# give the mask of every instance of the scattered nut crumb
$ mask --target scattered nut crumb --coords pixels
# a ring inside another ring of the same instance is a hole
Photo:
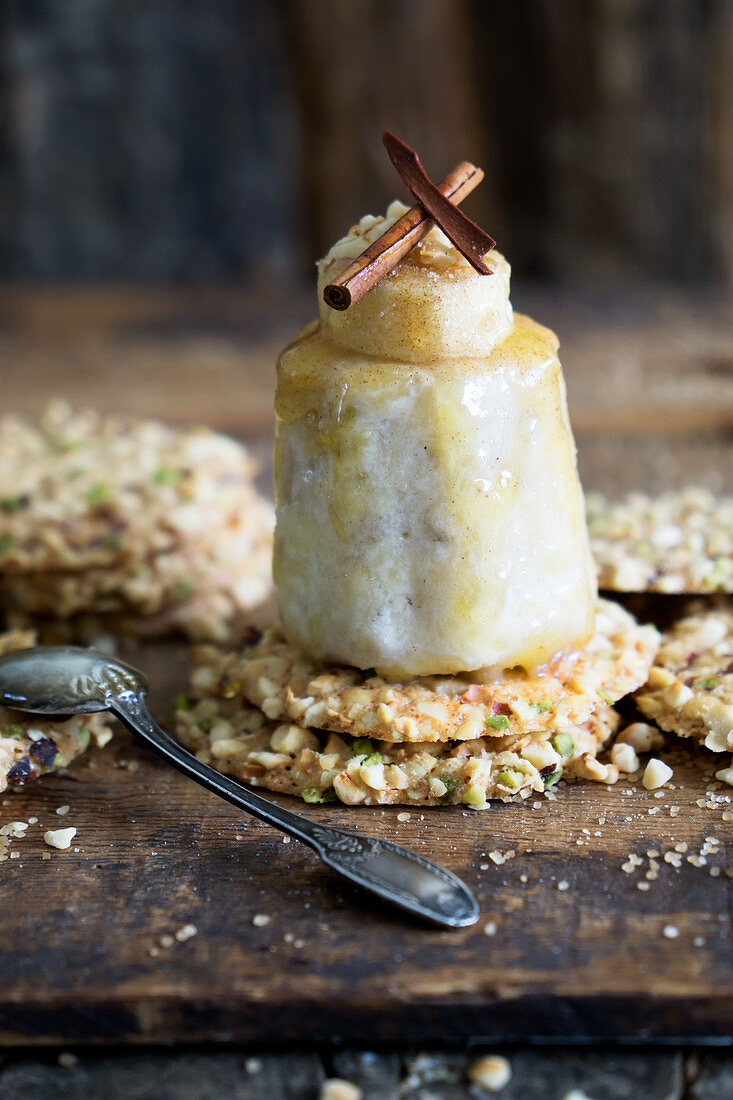
[[[70,828],[45,831],[44,840],[48,846],[63,850],[69,848],[72,840],[77,832],[76,828]]]
[[[185,942],[195,936],[198,932],[196,925],[189,923],[178,929],[175,933],[175,940],[179,942]]]
[[[664,744],[664,736],[654,727],[644,722],[637,722],[630,725],[620,732],[616,740],[616,744],[623,743],[630,745],[637,752],[647,752],[660,747]]]
[[[266,914],[260,913],[253,916],[252,921],[252,925],[256,927],[263,927],[267,925],[271,922],[271,917]]]
[[[55,811],[59,816],[64,816],[68,813],[70,809],[70,805],[62,805],[57,807]]]
[[[621,772],[628,773],[632,773],[639,769],[639,758],[633,746],[626,742],[617,742],[613,747],[610,754],[612,762]]]
[[[642,780],[642,784],[646,790],[655,790],[667,783],[673,774],[673,769],[661,760],[657,758],[651,758],[648,762],[645,769]]]
[[[78,1065],[79,1059],[76,1055],[70,1052],[61,1052],[57,1058],[58,1065],[64,1068],[73,1068]]]
[[[663,935],[669,939],[673,939],[677,937],[679,933],[679,931],[677,927],[673,925],[666,925],[663,930]]]
[[[351,1082],[341,1079],[333,1078],[322,1084],[320,1093],[319,1100],[363,1100],[363,1093],[361,1089]]]
[[[483,931],[485,935],[491,937],[495,935],[497,930],[497,924],[493,921],[488,921],[484,926]]]
[[[504,1088],[511,1078],[512,1072],[510,1063],[506,1058],[496,1055],[488,1055],[477,1060],[468,1068],[468,1074],[470,1081],[491,1092],[496,1092]]]

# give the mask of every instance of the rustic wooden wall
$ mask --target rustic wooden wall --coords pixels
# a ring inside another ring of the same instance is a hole
[[[309,260],[365,210],[377,210],[401,190],[378,140],[387,125],[414,143],[436,176],[466,155],[487,169],[486,183],[467,203],[469,212],[487,224],[520,272],[571,281],[637,279],[726,284],[733,282],[733,0],[304,0],[259,3],[254,0],[153,0],[143,5],[117,0],[6,0],[0,7],[0,264],[5,275],[37,279],[263,279],[287,270],[306,275]]]

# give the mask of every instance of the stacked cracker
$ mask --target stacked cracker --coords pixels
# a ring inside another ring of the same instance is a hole
[[[58,401],[48,407],[37,425],[12,415],[0,417],[0,607],[13,625],[46,618],[72,623],[71,638],[84,626],[140,634],[157,634],[180,630],[193,640],[230,641],[241,631],[244,615],[265,598],[271,587],[272,506],[257,493],[253,484],[254,465],[246,450],[237,442],[204,429],[177,430],[156,422],[122,420],[89,412],[74,412]]]
[[[619,776],[615,766],[599,762],[598,753],[620,723],[612,704],[645,682],[659,642],[655,628],[640,625],[617,604],[599,600],[593,637],[582,650],[561,654],[533,675],[512,669],[485,683],[471,682],[470,677],[418,677],[404,683],[348,667],[314,662],[291,646],[273,629],[244,651],[197,647],[190,698],[178,701],[177,735],[199,758],[254,785],[301,796],[307,803],[339,800],[348,804],[381,805],[395,803],[422,805],[458,803],[481,809],[493,798],[507,799],[544,791],[565,775],[612,782]]]
[[[105,714],[83,714],[64,721],[48,719],[0,707],[0,793],[9,787],[17,787],[44,774],[63,768],[85,751],[92,739],[99,746],[106,744],[112,736],[109,716]],[[30,648],[37,643],[34,631],[12,631],[0,634],[0,656],[18,649]]]
[[[717,496],[700,487],[689,487],[654,499],[638,492],[615,503],[596,493],[588,497],[589,527],[602,588],[632,593],[698,594],[701,598],[681,608],[669,629],[664,632],[660,649],[648,679],[636,697],[639,709],[665,731],[691,738],[717,753],[733,749],[733,513],[733,497]],[[733,785],[733,766],[716,772],[718,778]]]

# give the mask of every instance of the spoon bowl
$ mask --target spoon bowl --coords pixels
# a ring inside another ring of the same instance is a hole
[[[0,704],[7,707],[40,714],[57,714],[94,713],[110,709],[110,702],[113,697],[127,691],[147,693],[148,687],[147,678],[137,670],[121,661],[95,651],[73,646],[49,646],[13,651],[0,661]]]

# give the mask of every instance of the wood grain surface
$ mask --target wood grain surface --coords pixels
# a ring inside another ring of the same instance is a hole
[[[74,765],[68,773],[1,799],[3,821],[39,818],[14,845],[21,857],[4,864],[0,892],[0,1039],[4,1042],[347,1040],[362,1043],[572,1038],[586,1040],[683,1038],[725,1042],[733,1027],[730,942],[730,825],[721,820],[727,802],[699,808],[714,764],[684,749],[675,761],[674,785],[657,798],[636,784],[566,786],[553,802],[539,797],[521,805],[495,805],[482,814],[451,808],[411,813],[409,822],[398,821],[399,809],[297,808],[328,823],[396,840],[454,869],[475,889],[483,915],[477,927],[456,933],[438,932],[405,919],[340,881],[303,847],[234,810],[164,766],[120,730],[111,745]],[[157,715],[165,720],[165,699],[181,686],[181,651],[161,645],[127,649],[126,655],[146,669],[157,687]],[[694,857],[710,835],[720,839],[720,852],[696,867],[681,856],[679,869],[664,861],[662,854],[683,843]],[[72,847],[42,862],[44,830],[62,825],[78,828]],[[186,942],[160,948],[160,938],[193,922],[199,933]],[[658,877],[648,881],[649,851],[660,852]],[[630,875],[621,870],[631,852],[643,861]],[[516,852],[498,866],[490,854]],[[62,820],[54,812],[63,803],[72,807]],[[258,913],[270,918],[261,928],[252,922]]]
[[[0,1042],[332,1041],[384,1044],[523,1039],[729,1041],[733,1028],[731,913],[731,803],[706,797],[717,759],[679,746],[673,782],[658,798],[635,784],[566,786],[553,802],[543,797],[478,813],[447,806],[398,820],[399,808],[298,807],[323,821],[394,839],[453,868],[475,889],[483,913],[479,926],[456,933],[442,933],[410,922],[340,882],[306,849],[242,815],[156,761],[120,729],[110,746],[76,762],[66,774],[0,797],[1,821],[37,819],[0,875]],[[248,438],[264,458],[269,450],[274,355],[288,325],[234,294],[197,298],[169,293],[66,293],[59,297],[17,292],[4,298],[0,348],[4,408],[36,409],[50,391],[106,408],[206,421]],[[526,306],[561,329],[583,478],[601,488],[659,487],[694,480],[731,488],[733,326],[726,306],[656,299],[645,308],[564,301],[526,292]],[[185,685],[185,649],[174,643],[126,645],[125,655],[150,673],[157,716],[166,723],[170,699]],[[50,851],[42,832],[63,823],[79,830],[71,850]],[[163,948],[159,940],[192,922],[199,931],[190,940]],[[632,852],[642,863],[622,871]],[[63,819],[54,810],[63,803],[72,807]],[[306,300],[291,307],[307,318]]]

